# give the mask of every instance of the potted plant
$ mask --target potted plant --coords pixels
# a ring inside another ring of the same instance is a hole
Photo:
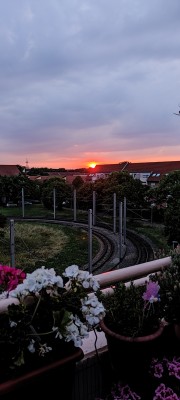
[[[88,337],[89,331],[95,328],[104,316],[104,307],[97,297],[95,292],[99,289],[98,281],[88,272],[80,270],[75,264],[66,268],[62,276],[57,275],[53,268],[47,269],[43,266],[30,273],[24,277],[23,272],[18,274],[19,279],[14,285],[6,266],[1,266],[2,276],[2,286],[4,290],[1,296],[0,309],[0,397],[16,394],[19,387],[18,398],[24,397],[24,390],[21,385],[28,384],[28,393],[34,393],[40,380],[41,395],[51,394],[55,387],[62,391],[65,390],[67,398],[71,398],[71,379],[73,375],[71,367],[84,356],[80,347],[84,338]],[[65,375],[69,376],[68,384],[64,388]],[[57,375],[56,368],[61,368]]]
[[[113,293],[108,295],[103,293],[99,295],[102,302],[105,308],[105,318],[100,322],[100,326],[106,337],[113,374],[116,378],[127,380],[127,376],[129,382],[136,383],[138,389],[138,382],[142,387],[142,381],[146,382],[148,365],[150,360],[153,355],[155,356],[160,344],[160,340],[164,329],[161,319],[161,310],[159,292],[159,284],[150,280],[145,284],[138,286],[132,280],[129,286],[122,282],[117,283],[113,288]]]
[[[167,323],[171,327],[175,330],[176,335],[180,340],[180,246],[178,246],[173,252],[171,256],[171,264],[163,269],[161,272],[152,276],[152,279],[157,281],[160,287],[160,291],[162,315]]]

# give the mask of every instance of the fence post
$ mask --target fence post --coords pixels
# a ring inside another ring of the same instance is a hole
[[[15,267],[15,250],[14,235],[14,220],[10,220],[10,255],[11,263],[10,261],[11,267]]]
[[[119,263],[121,262],[122,258],[122,202],[119,202]]]
[[[89,209],[88,212],[88,261],[89,273],[92,273],[92,209]]]
[[[93,226],[97,225],[96,224],[96,193],[97,192],[93,191]]]
[[[126,197],[124,197],[124,215],[123,226],[123,230],[124,244],[126,244]]]
[[[24,219],[24,188],[22,188],[22,216]]]
[[[57,189],[53,188],[53,200],[54,214],[54,220],[56,217],[56,190]]]
[[[76,215],[77,215],[76,210],[76,189],[75,188],[73,194],[74,194],[73,198],[73,202],[74,216],[74,221],[75,223],[77,218]]]
[[[113,233],[116,233],[116,193],[114,193],[113,196]]]

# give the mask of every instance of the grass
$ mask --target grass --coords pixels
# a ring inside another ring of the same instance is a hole
[[[149,238],[153,245],[154,245],[155,255],[156,258],[160,258],[165,257],[169,255],[172,249],[167,245],[167,239],[164,233],[164,229],[163,225],[152,224],[148,223],[144,224],[144,223],[140,221],[136,221],[136,222],[132,224],[133,223],[130,224],[129,229],[132,229],[138,233],[145,236],[145,237]]]
[[[48,268],[53,268],[60,274],[68,265],[76,264],[82,268],[84,264],[88,263],[88,233],[83,229],[71,227],[66,227],[58,225],[50,224],[30,222],[15,222],[14,226],[15,226],[14,234],[15,240],[15,266],[29,272],[43,265]],[[0,229],[0,242],[1,264],[6,265],[11,265],[10,248],[10,232],[9,227],[5,227],[5,229]],[[99,242],[93,237],[93,257],[99,249]]]
[[[24,217],[22,207],[0,207],[0,213],[8,218],[35,218],[54,219],[54,211],[52,210],[48,210],[41,204],[37,204],[33,205],[25,205],[24,210]],[[65,219],[73,221],[74,217],[74,213],[73,209],[69,208],[64,208],[60,211],[55,209],[55,219]],[[83,219],[87,221],[88,221],[88,212],[86,211],[82,212],[84,211],[77,210],[77,219]]]

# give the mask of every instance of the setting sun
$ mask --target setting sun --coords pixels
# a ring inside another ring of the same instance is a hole
[[[91,162],[90,164],[89,162],[89,167],[91,168],[95,168],[96,167],[96,163],[95,162]]]

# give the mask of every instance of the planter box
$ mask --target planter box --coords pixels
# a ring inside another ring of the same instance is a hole
[[[85,356],[81,348],[77,348],[75,347],[72,353],[61,359],[55,361],[36,369],[34,369],[20,376],[15,379],[11,379],[0,384],[0,396],[1,400],[11,400],[14,398],[20,400],[24,400],[26,397],[31,398],[35,398],[38,394],[42,398],[46,398],[50,396],[50,398],[54,395],[66,393],[66,398],[69,400],[72,398],[72,390],[74,382],[75,370],[76,366],[76,362],[80,361]]]

